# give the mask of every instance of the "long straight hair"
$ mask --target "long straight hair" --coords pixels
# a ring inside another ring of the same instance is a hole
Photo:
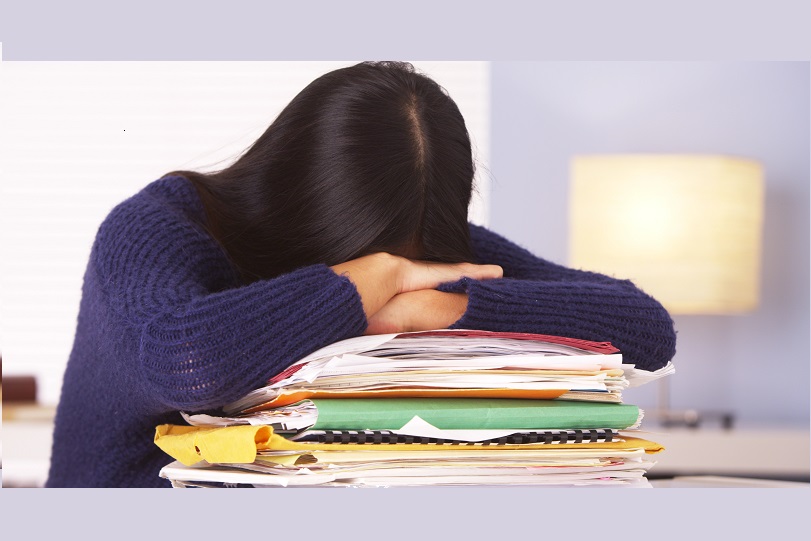
[[[313,81],[291,101],[253,145],[228,168],[211,174],[176,170],[195,185],[205,208],[209,231],[225,250],[246,283],[279,275],[313,263],[333,265],[375,252],[385,251],[428,261],[447,262],[472,261],[467,218],[474,172],[469,135],[458,107],[443,88],[405,62],[365,62],[327,73]]]

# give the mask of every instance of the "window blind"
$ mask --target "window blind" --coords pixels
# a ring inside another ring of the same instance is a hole
[[[281,110],[302,88],[321,74],[355,62],[0,62],[0,292],[0,346],[5,374],[29,374],[37,376],[40,402],[53,405],[58,401],[62,377],[72,345],[80,299],[82,278],[98,226],[114,206],[168,171],[179,169],[210,170],[224,167],[259,136]],[[477,193],[471,206],[471,221],[487,224],[489,125],[489,67],[487,62],[413,62],[414,66],[446,88],[462,112],[471,135],[477,167]]]

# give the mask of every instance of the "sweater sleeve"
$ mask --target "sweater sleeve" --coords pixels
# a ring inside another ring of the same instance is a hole
[[[363,333],[367,324],[360,298],[353,283],[323,265],[309,266],[279,277],[237,287],[234,271],[220,248],[200,226],[188,220],[186,215],[142,193],[115,208],[101,226],[94,249],[97,270],[113,309],[138,330],[140,339],[138,360],[146,388],[161,405],[174,410],[200,411],[219,407],[242,396],[300,358],[325,345]]]
[[[441,290],[468,293],[468,311],[451,327],[501,331],[513,331],[565,336],[596,341],[609,341],[623,353],[623,361],[647,370],[655,370],[664,366],[675,354],[676,337],[672,319],[660,303],[639,289],[631,281],[615,279],[601,274],[568,268],[542,259],[487,229],[471,224],[471,238],[476,263],[500,264],[504,270],[504,279],[479,281],[466,278],[453,284],[442,284]]]

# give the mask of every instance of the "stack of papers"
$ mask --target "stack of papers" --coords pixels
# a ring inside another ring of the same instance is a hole
[[[628,434],[641,423],[643,413],[637,406],[622,403],[622,390],[673,373],[671,364],[653,374],[622,363],[621,353],[610,344],[542,335],[443,330],[426,332],[358,337],[333,344],[305,357],[245,397],[224,407],[220,415],[183,415],[190,426],[160,425],[154,442],[176,460],[160,472],[176,486],[378,486],[471,485],[650,486],[643,474],[655,463],[648,457],[662,450],[660,445]]]

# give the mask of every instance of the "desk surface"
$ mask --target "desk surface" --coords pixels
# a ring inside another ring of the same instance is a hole
[[[645,430],[638,432],[639,436],[658,442],[665,446],[665,451],[655,456],[656,465],[649,471],[648,476],[656,487],[696,486],[696,483],[715,483],[710,486],[728,486],[731,482],[738,486],[756,484],[754,478],[808,481],[811,458],[809,429],[805,428],[779,429],[736,429],[728,431],[700,428],[696,429]],[[42,408],[10,410],[8,406],[3,411],[2,473],[4,486],[42,486],[47,478],[52,438],[52,409]],[[730,482],[730,477],[747,479]],[[773,486],[781,481],[767,481]]]
[[[811,484],[799,482],[781,481],[722,476],[680,476],[669,479],[662,479],[650,481],[654,488],[792,488],[811,489]]]
[[[641,437],[655,441],[663,445],[666,449],[655,457],[656,464],[648,474],[663,477],[692,475],[711,475],[774,478],[808,481],[811,468],[811,436],[808,429],[796,428],[785,429],[773,428],[737,428],[732,430],[710,429],[683,429],[643,430],[638,433]]]

